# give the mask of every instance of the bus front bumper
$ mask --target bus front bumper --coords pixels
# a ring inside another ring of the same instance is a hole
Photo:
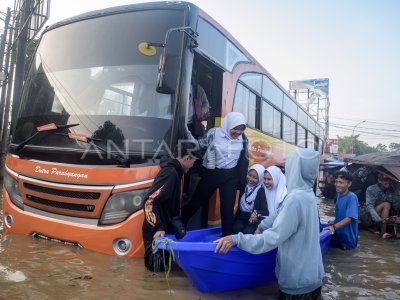
[[[56,219],[21,210],[12,203],[6,190],[3,187],[3,232],[8,233],[43,236],[47,238],[79,245],[86,249],[109,255],[122,255],[130,257],[141,258],[144,256],[144,249],[142,237],[143,212],[139,211],[133,214],[123,222],[115,225],[103,226],[80,224]]]

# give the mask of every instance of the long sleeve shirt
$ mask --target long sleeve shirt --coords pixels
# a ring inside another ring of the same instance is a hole
[[[374,184],[374,185],[368,187],[366,191],[366,208],[369,213],[370,213],[372,218],[374,222],[380,222],[381,218],[378,214],[375,209],[376,206],[382,203],[387,202],[391,203],[393,194],[389,192],[391,191],[382,191],[378,184]]]

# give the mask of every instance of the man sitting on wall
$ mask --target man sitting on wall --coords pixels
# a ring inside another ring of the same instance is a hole
[[[385,221],[389,216],[392,202],[393,198],[393,194],[390,188],[390,179],[384,173],[378,173],[378,182],[375,184],[368,187],[366,191],[366,209],[370,214],[373,221],[377,223],[381,223],[381,233],[382,238],[389,238],[392,236],[386,232],[386,225]]]

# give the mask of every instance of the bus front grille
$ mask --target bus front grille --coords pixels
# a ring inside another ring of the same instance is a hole
[[[59,209],[75,211],[88,212],[93,212],[95,209],[95,205],[69,203],[54,201],[49,200],[27,194],[27,196],[26,196],[28,200],[38,204],[44,205],[48,207],[51,207]]]
[[[100,193],[96,192],[73,191],[63,190],[40,186],[25,182],[24,183],[24,187],[27,189],[45,194],[55,195],[58,196],[70,198],[83,199],[96,200],[100,198]]]
[[[114,186],[110,185],[101,185],[97,186],[80,184],[58,183],[52,182],[20,176],[19,186],[21,191],[24,205],[30,207],[49,213],[64,216],[92,219],[99,219]]]

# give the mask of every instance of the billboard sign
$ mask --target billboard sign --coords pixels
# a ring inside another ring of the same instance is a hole
[[[325,153],[334,154],[338,154],[338,140],[336,139],[327,139],[325,143]]]
[[[324,78],[320,79],[311,79],[305,80],[291,81],[289,82],[289,86],[290,90],[294,90],[305,89],[313,90],[316,93],[320,95],[318,96],[328,97],[329,93],[329,78]]]

